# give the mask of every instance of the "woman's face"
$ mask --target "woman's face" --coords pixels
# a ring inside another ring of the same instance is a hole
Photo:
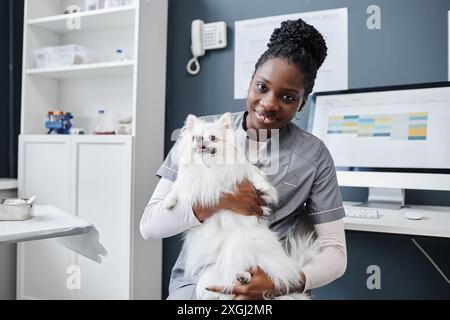
[[[289,64],[287,60],[280,58],[275,58],[267,61],[257,69],[249,87],[247,102],[248,115],[247,118],[247,128],[258,130],[265,129],[280,129],[288,124],[299,110],[305,103],[303,81],[305,76],[300,71],[296,65]]]

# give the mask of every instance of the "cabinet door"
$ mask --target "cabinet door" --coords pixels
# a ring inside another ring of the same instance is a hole
[[[70,207],[70,151],[70,136],[25,136],[19,137],[19,196],[24,197],[37,196],[37,204],[49,204],[68,212]],[[42,240],[18,244],[17,267],[17,299],[70,299],[71,293],[66,287],[68,267],[73,264],[75,256],[71,251],[61,246],[53,240]]]
[[[104,259],[101,265],[77,254],[77,264],[80,268],[81,274],[81,290],[77,291],[76,297],[80,299],[130,299],[130,254],[131,206],[132,138],[116,136],[79,136],[73,137],[72,150],[72,169],[71,169],[73,188],[72,210],[78,217],[95,225],[100,235],[100,241],[109,253]]]

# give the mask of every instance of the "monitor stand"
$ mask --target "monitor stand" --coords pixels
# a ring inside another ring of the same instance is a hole
[[[382,208],[389,209],[398,210],[404,207],[405,201],[405,189],[395,188],[379,188],[369,187],[368,201],[360,204],[357,206],[367,207]]]

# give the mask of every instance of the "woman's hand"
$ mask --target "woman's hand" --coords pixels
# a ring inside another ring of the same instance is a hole
[[[257,300],[270,299],[277,296],[285,294],[277,291],[273,283],[268,276],[263,270],[258,267],[251,269],[250,273],[252,276],[250,281],[246,284],[237,284],[232,287],[230,294],[234,294],[235,296],[234,300]],[[304,292],[305,276],[301,271],[300,276],[299,287],[295,288],[290,288],[291,292]],[[225,289],[223,286],[211,286],[206,288],[207,290],[219,293],[223,293]]]
[[[232,287],[230,294],[234,294],[235,296],[234,300],[257,300],[270,299],[270,298],[280,294],[276,292],[276,289],[273,283],[268,276],[263,270],[258,267],[251,270],[250,272],[252,276],[248,284],[237,284]],[[209,286],[207,290],[219,293],[224,293],[224,287],[220,286]]]
[[[205,208],[198,206],[194,206],[193,209],[194,213],[199,221],[202,222],[211,216],[216,212],[220,210],[227,209],[246,216],[257,215],[261,215],[263,212],[261,206],[265,206],[266,204],[257,191],[250,182],[246,180],[240,183],[237,189],[237,192],[232,194],[223,194],[218,203],[215,207]]]

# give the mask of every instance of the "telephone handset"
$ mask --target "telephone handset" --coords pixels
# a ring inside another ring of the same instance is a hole
[[[225,22],[221,22],[211,23],[206,24],[201,20],[193,20],[191,27],[191,38],[192,42],[191,46],[191,50],[193,57],[189,62],[187,68],[188,73],[192,75],[197,75],[200,71],[200,65],[198,61],[198,58],[205,55],[205,51],[207,50],[225,48],[227,45],[227,27]],[[194,64],[195,69],[191,69]]]
[[[191,50],[194,57],[200,57],[204,55],[205,53],[205,49],[203,43],[203,32],[204,22],[201,20],[195,20],[192,22],[191,31],[191,38],[192,42],[191,46]]]

